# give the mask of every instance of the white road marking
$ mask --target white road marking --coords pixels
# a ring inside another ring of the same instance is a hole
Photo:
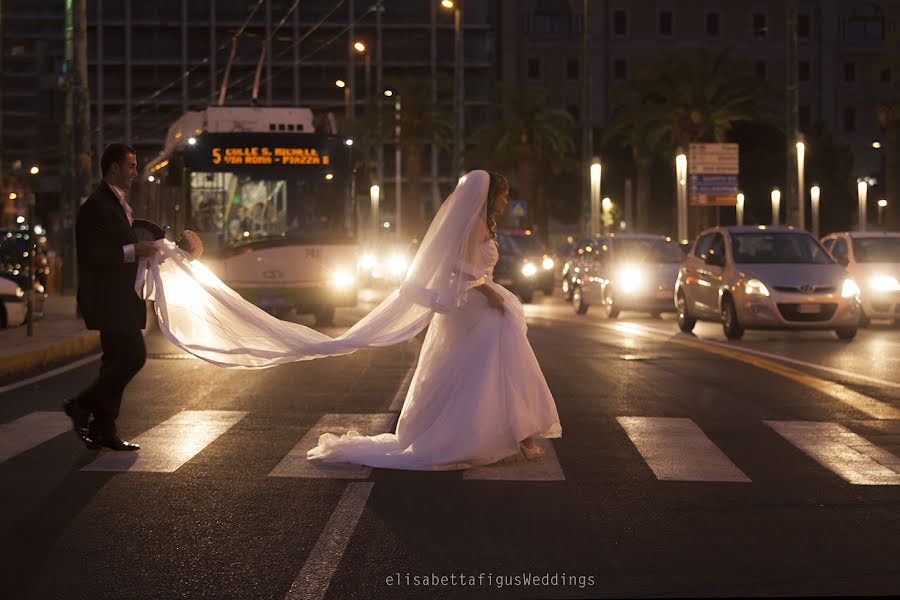
[[[519,454],[491,465],[487,465],[466,470],[463,473],[463,479],[470,480],[525,481],[564,481],[565,477],[561,466],[558,460],[552,441],[544,438],[537,438],[534,442],[545,450],[544,456],[535,460],[526,460],[523,455]]]
[[[230,411],[203,410],[199,411],[183,411],[136,437],[132,441],[141,445],[141,450],[133,452],[107,452],[82,469],[89,471],[174,472],[247,415],[246,411]]]
[[[0,395],[44,380],[75,369],[100,359],[101,355],[99,353],[78,360],[73,362],[27,379],[0,387]]]
[[[399,412],[402,408],[411,382],[417,366],[414,363],[409,369],[405,376],[403,381],[397,391],[388,409],[390,411],[394,411]]]
[[[900,459],[837,423],[801,421],[764,421],[768,426],[820,464],[851,484],[860,485],[900,485]]]
[[[307,459],[307,452],[318,444],[319,438],[324,433],[342,435],[353,429],[364,435],[373,435],[392,431],[397,414],[392,413],[376,413],[372,414],[325,414],[319,420],[269,474],[268,476],[302,478],[356,479],[367,479],[372,469],[361,465],[330,463],[321,463]]]
[[[307,559],[285,597],[286,600],[318,600],[324,598],[332,579],[342,559],[354,531],[362,515],[374,484],[370,482],[355,482],[349,484]]]
[[[10,422],[0,425],[0,463],[5,461],[63,433],[72,430],[72,421],[61,411],[36,411]]]
[[[617,417],[618,421],[645,461],[659,480],[719,482],[751,482],[749,478],[736,466],[723,453],[694,422],[686,418],[640,417]]]

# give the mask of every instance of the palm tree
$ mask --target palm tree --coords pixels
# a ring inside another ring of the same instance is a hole
[[[640,65],[635,78],[624,84],[616,93],[619,107],[607,128],[606,140],[618,137],[631,147],[638,167],[639,210],[646,211],[649,202],[650,168],[657,157],[672,156],[677,147],[687,148],[691,142],[725,142],[735,123],[743,122],[776,122],[776,115],[766,107],[774,104],[774,94],[753,76],[747,62],[733,59],[729,49],[714,54],[702,49],[686,48]],[[646,214],[640,218],[646,223]]]
[[[877,68],[890,70],[893,91],[892,98],[880,106],[878,110],[879,123],[884,133],[882,144],[884,155],[884,177],[886,181],[886,194],[888,202],[887,222],[886,227],[890,229],[900,228],[900,35],[894,34],[886,41],[884,59],[877,64]]]
[[[529,88],[515,88],[501,83],[499,90],[501,94],[501,102],[497,107],[500,118],[476,131],[468,141],[474,146],[464,159],[467,165],[501,170],[513,168],[519,197],[526,201],[529,216],[535,224],[539,235],[546,240],[548,220],[547,201],[537,188],[570,165],[575,148],[571,130],[574,121],[567,111],[548,108],[544,92]]]

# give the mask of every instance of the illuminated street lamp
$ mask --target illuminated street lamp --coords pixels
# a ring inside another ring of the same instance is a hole
[[[778,226],[780,223],[780,215],[781,193],[780,189],[776,187],[771,192],[772,216],[771,224],[774,226]]]
[[[339,79],[335,81],[335,86],[344,90],[344,95],[345,115],[348,116],[350,115],[350,86],[343,80]]]
[[[688,236],[688,222],[687,189],[688,163],[687,157],[679,147],[676,157],[677,215],[677,233],[679,242],[687,240]]]
[[[18,196],[17,195],[15,192],[11,192],[9,195],[9,199],[12,200],[16,200]]]
[[[453,102],[456,119],[451,171],[455,177],[461,169],[461,161],[463,150],[464,109],[463,88],[464,73],[462,67],[463,53],[462,20],[461,9],[461,0],[442,0],[441,5],[444,9],[453,10],[454,18],[454,71]]]
[[[744,213],[745,195],[739,192],[736,197],[736,224],[741,227],[744,223]]]
[[[591,228],[590,235],[594,235],[600,232],[601,228],[600,222],[601,220],[600,209],[601,179],[602,169],[599,158],[595,157],[590,168],[590,180],[591,184],[590,191],[591,215]]]
[[[866,231],[867,221],[867,196],[868,184],[867,179],[863,178],[858,180],[857,186],[858,196],[858,225],[857,229],[862,232]]]
[[[805,144],[801,135],[799,140],[796,143],[798,179],[798,223],[799,227],[805,229],[806,225],[805,213],[804,180],[805,154]]]
[[[883,214],[885,210],[888,203],[886,199],[879,199],[877,203],[878,209],[878,224],[883,226]]]
[[[609,232],[609,227],[611,223],[611,216],[610,214],[612,206],[611,198],[607,197],[602,199],[602,216],[603,234],[608,236]]]
[[[38,166],[36,165],[35,165],[31,167],[29,172],[30,172],[31,175],[35,175],[39,174],[40,170]]]
[[[373,244],[377,238],[377,233],[379,230],[380,221],[379,216],[380,188],[377,184],[370,187],[371,215],[370,214],[371,220],[373,240]]]
[[[819,235],[819,219],[820,187],[815,183],[810,190],[811,212],[811,227],[813,236],[818,239]]]

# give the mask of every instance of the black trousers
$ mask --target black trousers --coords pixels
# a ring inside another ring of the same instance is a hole
[[[142,333],[140,329],[128,332],[100,331],[102,354],[100,372],[96,380],[76,398],[79,406],[93,413],[93,419],[90,425],[90,430],[93,435],[110,436],[116,435],[115,421],[118,416],[125,387],[144,365],[146,360],[146,350]]]

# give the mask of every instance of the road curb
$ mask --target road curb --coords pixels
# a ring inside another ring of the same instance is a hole
[[[100,347],[100,337],[98,331],[88,331],[78,336],[64,340],[39,349],[3,358],[0,362],[0,378],[15,374],[38,369],[42,367],[69,359],[79,357],[92,352]]]

